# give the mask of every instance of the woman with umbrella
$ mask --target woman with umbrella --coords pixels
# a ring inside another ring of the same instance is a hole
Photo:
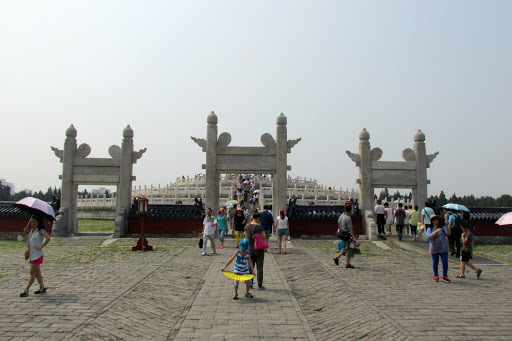
[[[24,291],[20,295],[20,297],[27,297],[29,290],[36,278],[40,286],[39,290],[35,291],[35,294],[42,294],[46,293],[46,287],[44,286],[42,273],[40,267],[43,262],[43,248],[50,242],[51,238],[45,229],[42,218],[36,214],[31,216],[29,223],[25,229],[26,234],[28,231],[29,233],[26,239],[28,250],[28,259],[31,263],[30,274],[30,278]]]

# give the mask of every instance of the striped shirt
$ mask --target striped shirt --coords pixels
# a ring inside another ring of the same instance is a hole
[[[242,255],[240,249],[237,252],[236,260],[234,264],[234,273],[239,274],[249,274],[249,266],[248,264],[250,252],[248,250],[245,256]]]

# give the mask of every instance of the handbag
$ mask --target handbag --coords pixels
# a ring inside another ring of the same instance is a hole
[[[265,250],[269,248],[269,244],[268,243],[260,234],[261,230],[259,228],[257,233],[253,235],[254,241],[254,249],[257,250]]]
[[[337,234],[336,234],[339,239],[343,241],[347,241],[349,240],[351,236],[349,232],[341,229],[338,229]]]
[[[26,261],[27,260],[29,259],[29,249],[26,249],[24,253],[24,257]]]

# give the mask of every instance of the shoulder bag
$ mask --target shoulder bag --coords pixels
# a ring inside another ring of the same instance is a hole
[[[258,228],[258,232],[253,235],[254,243],[254,249],[257,250],[265,250],[269,248],[269,246],[268,242],[264,239],[263,238],[260,233],[261,233],[261,228]]]

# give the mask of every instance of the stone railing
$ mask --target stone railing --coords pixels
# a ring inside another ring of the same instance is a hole
[[[206,180],[204,176],[195,176],[197,177],[177,178],[176,182],[163,186],[159,185],[155,186],[134,187],[132,191],[132,197],[145,197],[150,199],[150,203],[155,204],[174,204],[180,202],[183,204],[195,204],[195,198],[205,200]],[[310,202],[314,202],[317,205],[343,205],[345,200],[358,198],[358,192],[354,190],[330,188],[318,185],[317,180],[301,178],[298,177],[294,178],[289,177],[287,186],[288,192],[288,199],[297,199],[297,205],[306,205]],[[221,206],[227,201],[233,199],[235,193],[234,190],[238,183],[238,176],[230,175],[223,175],[220,180],[219,203]],[[272,201],[272,183],[271,176],[258,176],[254,178],[260,191],[259,200],[261,206]]]
[[[108,209],[116,209],[117,201],[114,194],[111,198],[107,198],[104,194],[100,197],[93,197],[92,195],[84,196],[79,194],[77,201],[77,207],[80,209],[86,209],[90,208],[93,209],[99,208]]]

